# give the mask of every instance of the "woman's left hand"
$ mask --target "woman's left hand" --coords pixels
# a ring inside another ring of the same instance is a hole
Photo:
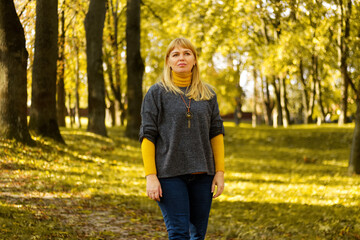
[[[217,186],[216,191],[216,192],[213,196],[213,198],[215,198],[221,195],[224,189],[224,172],[220,171],[217,171],[215,175],[212,184],[212,188],[211,190],[213,194],[215,191],[215,186]]]

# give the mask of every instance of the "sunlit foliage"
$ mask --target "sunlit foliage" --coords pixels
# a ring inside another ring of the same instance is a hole
[[[222,114],[231,113],[235,106],[234,98],[239,94],[236,90],[241,72],[257,70],[259,78],[278,76],[285,76],[291,113],[295,116],[303,107],[298,103],[301,89],[299,67],[300,60],[303,60],[304,76],[307,83],[306,89],[310,91],[313,80],[312,58],[316,56],[319,64],[318,75],[321,82],[322,99],[325,111],[335,120],[340,107],[341,85],[338,50],[340,7],[338,1],[244,1],[184,0],[175,2],[167,1],[144,0],[141,6],[141,53],[146,66],[143,86],[144,92],[157,81],[162,71],[165,48],[173,38],[181,36],[188,38],[195,44],[199,53],[203,79],[217,88]],[[66,63],[65,72],[66,96],[73,98],[65,102],[73,107],[75,77],[78,73],[81,82],[79,87],[81,107],[87,107],[85,40],[85,33],[83,23],[88,6],[88,1],[79,1],[59,0],[59,11],[65,6],[66,45],[65,54]],[[123,99],[125,103],[127,73],[125,57],[126,45],[125,37],[126,9],[126,0],[110,0],[107,5],[107,18],[105,22],[103,51],[113,70],[118,63],[120,76],[117,83],[122,87]],[[348,45],[349,49],[349,74],[357,87],[359,72],[359,34],[360,4],[354,0],[350,19],[351,29]],[[29,83],[31,83],[31,73],[34,45],[35,17],[35,0],[15,0],[17,10],[25,30],[29,55]],[[248,81],[242,86],[246,92],[248,100],[244,102],[244,111],[251,111],[252,85],[253,80],[250,75]],[[354,112],[353,92],[349,90],[349,114]],[[109,77],[106,72],[105,78],[110,99],[114,99],[109,82]],[[318,108],[315,108],[314,117],[319,116]],[[116,36],[114,23],[115,15],[117,19]],[[114,43],[118,46],[118,50],[112,47]],[[275,98],[273,90],[270,97]],[[75,67],[78,58],[79,67]]]

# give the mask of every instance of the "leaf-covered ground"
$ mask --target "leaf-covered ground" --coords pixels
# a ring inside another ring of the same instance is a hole
[[[82,130],[65,128],[60,130],[67,145],[56,144],[50,140],[37,139],[37,147],[29,147],[12,141],[0,140],[0,239],[167,239],[166,230],[156,203],[146,198],[140,147],[138,142],[125,138],[123,128],[109,128],[109,138],[100,137]],[[335,125],[315,126],[294,126],[287,129],[262,127],[254,129],[243,123],[239,128],[229,123],[226,126],[225,146],[226,150],[226,189],[223,195],[214,201],[209,224],[207,239],[360,239],[360,176],[347,176],[347,165],[352,135],[353,126],[339,127]]]

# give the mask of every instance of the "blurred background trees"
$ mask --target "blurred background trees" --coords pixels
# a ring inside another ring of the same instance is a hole
[[[88,93],[88,124],[87,131],[95,133],[103,136],[107,136],[107,133],[105,125],[105,111],[106,107],[105,102],[105,85],[104,80],[102,52],[103,38],[103,32],[106,10],[106,0],[91,0],[88,11],[85,18],[86,45],[87,65]]]
[[[135,16],[130,5],[134,0],[104,0],[106,9],[102,41],[102,62],[104,85],[104,99],[106,111],[106,124],[111,125],[128,125],[128,136],[136,137],[138,115],[134,115],[131,105],[141,102],[142,94],[133,90],[141,88],[143,93],[158,80],[162,71],[165,48],[173,38],[181,36],[188,38],[195,44],[200,56],[200,64],[203,79],[216,87],[221,111],[224,116],[246,116],[245,112],[251,112],[253,116],[253,126],[260,124],[286,127],[291,124],[336,122],[340,125],[350,122],[356,122],[355,130],[359,128],[359,112],[360,66],[360,2],[353,0],[265,0],[261,1],[199,0],[194,1],[184,0],[174,2],[163,0],[140,0],[140,17]],[[84,20],[89,8],[89,2],[76,0],[59,0],[57,11],[58,24],[57,107],[58,125],[64,125],[64,115],[69,114],[72,126],[81,126],[80,116],[87,116],[86,111],[90,112],[92,107],[88,105],[90,82],[90,76],[100,73],[92,67],[95,73],[91,74],[87,66],[86,48]],[[35,44],[35,9],[37,0],[14,0],[17,12],[25,31],[26,45],[29,56],[27,69],[28,81],[28,107],[33,104],[32,90]],[[135,21],[131,18],[139,18],[140,53],[136,53],[136,41],[129,40],[126,28]],[[138,67],[130,67],[131,62],[128,50],[134,55]],[[355,139],[360,138],[354,133],[353,150],[357,147]],[[358,161],[359,155],[351,154]],[[144,73],[142,73],[141,61],[144,65]],[[95,93],[103,90],[95,87]],[[101,22],[100,18],[94,22]]]
[[[25,47],[25,38],[23,28],[16,13],[15,7],[13,1],[2,1],[0,4],[0,84],[0,136],[10,139],[14,139],[29,144],[33,143],[33,142],[29,133],[27,123],[27,91],[26,83],[27,79],[26,75],[28,54]]]
[[[247,80],[240,84],[247,97],[243,107],[243,111],[253,111],[253,101],[257,101],[259,119],[269,119],[273,109],[277,111],[279,125],[285,120],[290,123],[300,122],[304,123],[325,122],[325,118],[342,123],[353,120],[356,107],[352,86],[357,86],[359,55],[357,51],[359,40],[359,4],[355,1],[260,1],[187,1],[179,1],[175,4],[167,1],[149,1],[141,1],[141,53],[145,66],[143,92],[151,85],[157,81],[162,70],[164,50],[172,38],[180,36],[188,37],[197,47],[200,55],[203,78],[218,89],[223,114],[233,113],[241,73],[247,72]],[[64,78],[65,92],[58,92],[59,108],[63,105],[73,108],[78,104],[83,108],[87,107],[86,47],[84,22],[88,4],[81,1],[70,1],[60,0],[58,4],[59,35],[58,40],[58,87]],[[123,0],[107,0],[106,5],[106,15],[102,49],[107,108],[114,104],[114,119],[109,118],[114,125],[122,125],[126,124],[127,92],[126,39],[126,22],[127,2]],[[35,29],[35,0],[14,1],[26,34],[27,48],[29,52],[28,80],[31,84],[31,71],[33,64]],[[253,99],[253,84],[256,79],[257,98]]]
[[[64,142],[61,136],[58,125],[58,120],[56,117],[56,98],[57,76],[58,44],[58,19],[57,15],[58,7],[58,0],[36,0],[36,16],[35,37],[34,58],[32,68],[31,106],[29,128],[39,135],[52,138],[59,142]]]

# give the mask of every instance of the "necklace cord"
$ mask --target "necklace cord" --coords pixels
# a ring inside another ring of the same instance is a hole
[[[187,105],[185,100],[183,96],[182,95],[181,93],[180,95],[189,113],[190,111],[191,103],[191,99],[189,99],[189,106]]]

